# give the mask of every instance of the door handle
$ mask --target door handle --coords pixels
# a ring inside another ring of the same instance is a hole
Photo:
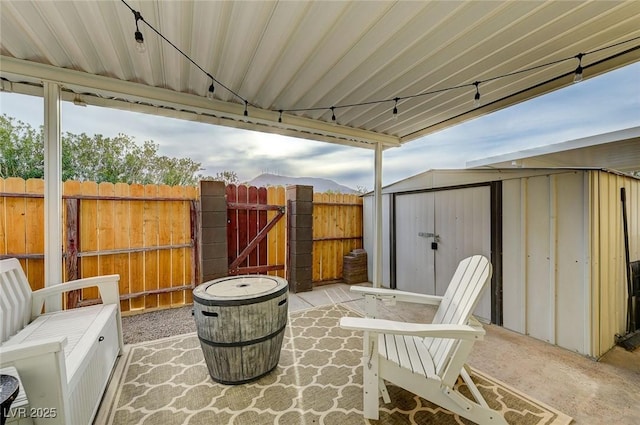
[[[440,240],[440,236],[437,234],[429,232],[430,233],[424,232],[420,232],[419,231],[418,236],[428,238],[433,238],[435,243],[438,243]]]

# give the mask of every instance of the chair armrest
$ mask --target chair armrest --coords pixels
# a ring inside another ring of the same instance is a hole
[[[384,288],[375,288],[363,286],[353,286],[349,289],[353,292],[360,293],[363,295],[372,295],[379,299],[393,300],[419,304],[439,305],[443,297],[439,296],[429,295]]]
[[[80,279],[50,286],[37,290],[32,293],[32,319],[40,315],[43,305],[46,300],[60,295],[66,292],[97,286],[99,289],[100,295],[104,304],[110,304],[119,303],[119,288],[118,284],[120,277],[118,274],[114,274]]]
[[[358,330],[379,333],[413,336],[471,340],[481,340],[485,333],[483,327],[474,327],[467,325],[441,324],[424,324],[401,322],[379,319],[344,317],[340,319],[340,327],[351,330]]]
[[[69,391],[64,353],[63,348],[66,343],[66,337],[59,337],[55,338],[44,338],[36,342],[28,342],[0,347],[0,367],[13,366],[19,373],[23,388],[29,402],[29,408],[33,411],[42,409],[54,413],[54,417],[47,419],[35,419],[35,424],[62,425],[68,425],[72,424],[69,406]]]
[[[59,352],[63,351],[64,347],[67,343],[67,337],[54,337],[52,338],[44,338],[38,341],[26,342],[18,344],[0,346],[0,366],[6,363],[12,363],[16,361],[41,356],[45,354]]]

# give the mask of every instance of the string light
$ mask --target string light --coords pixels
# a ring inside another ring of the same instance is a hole
[[[476,108],[480,106],[480,97],[479,86],[480,82],[478,81],[477,81],[473,83],[475,85],[476,91],[475,95],[474,96],[473,106]]]
[[[144,23],[154,32],[172,47],[213,81],[212,85],[215,83],[245,103],[245,112],[248,102],[248,100],[241,96],[236,92],[219,81],[198,64],[193,59],[161,33],[152,25],[144,19],[140,13],[132,8],[125,0],[120,1],[133,13],[136,20],[136,31],[135,38],[138,44],[143,44],[143,49],[144,47],[142,34],[139,30],[138,25],[138,21],[142,21]],[[139,45],[135,47],[139,49]],[[211,87],[210,85],[209,90],[210,92]],[[244,115],[247,116],[248,112]]]
[[[579,63],[574,72],[574,82],[580,82],[583,77],[583,70],[582,59],[588,55],[640,40],[640,36],[625,40],[590,51],[522,69],[512,72],[469,83],[419,93],[410,95],[350,104],[329,107],[324,106],[305,108],[279,109],[278,123],[282,123],[282,113],[287,112],[307,112],[327,110],[331,110],[331,124],[337,124],[335,108],[347,108],[374,105],[394,101],[392,115],[394,122],[398,117],[398,110],[397,106],[399,101],[432,95],[454,90],[471,87],[476,87],[473,104],[476,108],[480,106],[480,98],[479,85],[483,83],[497,80],[557,65],[570,60],[578,59]],[[140,13],[129,6],[125,0],[120,1],[134,13],[136,28],[135,37],[137,49],[143,53],[146,49],[143,36],[139,30],[138,21],[144,22],[148,27],[169,44],[212,80],[208,90],[207,97],[212,99],[216,84],[226,90],[244,103],[244,116],[248,118],[248,111],[249,101],[216,79],[206,71],[190,57],[145,20]],[[639,44],[600,60],[596,63],[604,62],[640,49]],[[567,73],[561,77],[571,75]]]
[[[580,53],[574,57],[578,59],[579,63],[574,73],[574,83],[577,83],[582,81],[583,77],[583,69],[581,61],[584,54]]]
[[[144,39],[142,34],[139,29],[138,22],[139,20],[143,19],[141,15],[138,11],[133,11],[134,15],[136,28],[134,35],[136,43],[136,48],[139,53],[145,53],[146,51],[146,47],[144,43]]]
[[[214,92],[215,88],[214,83],[212,82],[209,87],[207,94],[207,97],[209,100],[213,100],[214,96]]]
[[[392,113],[392,119],[395,121],[397,121],[398,117],[398,111],[397,106],[399,99],[397,96],[394,100],[395,101],[394,106]]]

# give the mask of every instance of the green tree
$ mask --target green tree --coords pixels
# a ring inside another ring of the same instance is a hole
[[[116,182],[148,184],[187,185],[195,185],[203,176],[197,173],[202,172],[201,164],[188,158],[172,158],[158,154],[159,145],[149,140],[140,145],[129,136],[121,134],[115,137],[107,137],[100,135],[75,134],[67,132],[62,137],[62,181],[70,180],[104,182]],[[43,128],[36,130],[29,125],[3,114],[0,118],[0,177],[44,178],[44,145]],[[227,183],[237,183],[237,174],[232,171],[224,171],[211,178]]]
[[[161,181],[155,182],[174,186],[177,185],[195,185],[199,179],[195,173],[202,169],[200,163],[197,163],[187,158],[170,158],[165,156],[161,156],[154,162],[155,174],[162,177]]]
[[[32,178],[43,178],[44,174],[44,147],[42,131],[37,131],[29,125],[3,114],[0,118],[0,177],[4,178],[11,177],[21,177],[25,179]]]
[[[234,184],[238,184],[239,180],[236,173],[233,171],[223,171],[218,173],[214,176],[204,176],[200,175],[199,178],[201,180],[206,180],[221,181],[225,183],[225,185]]]

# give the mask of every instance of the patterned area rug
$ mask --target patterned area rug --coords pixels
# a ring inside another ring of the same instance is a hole
[[[467,424],[471,423],[389,383],[388,388],[393,402],[382,407],[379,421],[366,421],[362,415],[362,338],[359,333],[341,329],[338,325],[340,317],[357,314],[340,305],[320,307],[291,314],[278,366],[273,372],[249,384],[229,386],[216,383],[209,377],[198,339],[194,333],[133,345],[121,360],[125,362],[121,375],[113,377],[112,384],[118,382],[117,390],[111,399],[104,402],[100,415],[108,425],[236,424],[241,425],[261,425],[272,424],[289,425],[310,424],[343,425],[372,423],[388,425],[413,424]],[[500,410],[510,424],[560,425],[571,423],[571,418],[508,387],[504,384],[473,370],[472,377],[492,408]]]

